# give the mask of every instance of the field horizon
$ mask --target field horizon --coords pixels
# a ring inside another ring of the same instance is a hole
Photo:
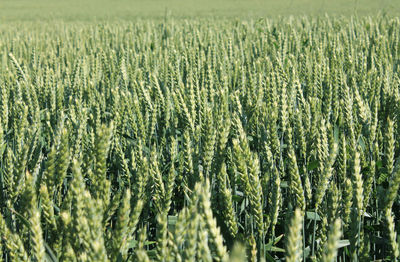
[[[0,4],[0,23],[23,21],[66,21],[70,22],[77,21],[108,21],[123,20],[164,18],[167,14],[172,17],[180,18],[211,17],[230,18],[235,17],[240,19],[247,18],[261,18],[293,15],[298,16],[321,16],[325,15],[342,16],[375,15],[382,13],[390,15],[400,14],[400,5],[396,4],[396,0],[382,0],[378,1],[368,0],[354,0],[350,1],[342,0],[335,1],[295,0],[274,1],[270,0],[250,0],[246,1],[232,0],[207,0],[203,1],[187,0],[170,0],[166,1],[158,0],[145,1],[141,0],[68,0],[3,0]]]

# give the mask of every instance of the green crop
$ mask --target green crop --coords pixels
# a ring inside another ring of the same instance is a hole
[[[20,27],[9,24],[0,31],[0,259],[12,261],[275,261],[369,261],[376,260],[395,261],[399,258],[400,170],[399,162],[400,150],[400,19],[385,16],[347,18],[321,17],[242,20],[208,18],[151,20],[95,23],[34,23]]]

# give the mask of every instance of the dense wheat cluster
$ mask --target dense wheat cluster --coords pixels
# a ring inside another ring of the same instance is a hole
[[[10,25],[0,31],[0,259],[8,261],[322,261],[349,261],[396,260],[399,256],[399,231],[400,203],[397,197],[400,183],[399,148],[400,126],[400,19],[380,16],[361,18],[295,18],[263,20],[203,19],[191,20],[173,19],[117,23],[91,24],[37,23],[22,27]]]

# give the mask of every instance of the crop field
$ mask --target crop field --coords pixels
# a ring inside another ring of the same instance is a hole
[[[266,4],[261,1],[209,1],[210,7],[170,0],[169,6],[157,0],[148,2],[132,1],[101,1],[95,16],[89,10],[96,2],[60,1],[3,0],[0,8],[0,261],[205,261],[285,261],[289,262],[306,261],[397,261],[400,257],[400,201],[398,194],[400,183],[400,23],[396,1],[317,2],[305,0]]]
[[[82,21],[96,22],[105,20],[110,21],[130,20],[139,18],[146,19],[153,19],[164,17],[167,12],[175,17],[192,19],[201,17],[214,18],[228,17],[233,18],[250,18],[255,19],[259,18],[294,15],[298,16],[305,15],[317,16],[326,14],[333,15],[374,15],[378,13],[383,13],[395,16],[400,14],[400,7],[399,0],[337,0],[331,1],[325,0],[202,0],[79,0],[0,0],[0,25],[6,22],[35,21],[50,21],[59,20],[71,22]]]

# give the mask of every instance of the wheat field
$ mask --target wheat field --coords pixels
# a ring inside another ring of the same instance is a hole
[[[199,17],[190,19],[169,17],[134,21],[88,23],[42,22],[1,25],[0,33],[0,261],[233,261],[395,261],[399,258],[400,200],[397,196],[400,183],[400,50],[400,19],[386,14],[348,17],[316,16],[244,19]]]

